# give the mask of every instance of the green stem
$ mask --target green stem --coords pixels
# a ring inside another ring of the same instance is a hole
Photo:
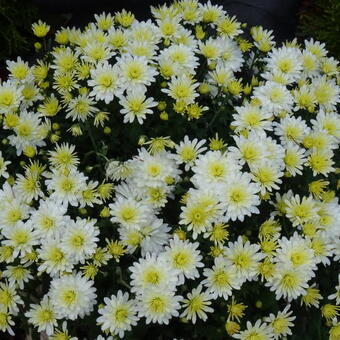
[[[103,166],[104,168],[105,164],[103,164],[102,160],[104,157],[107,161],[108,160],[104,155],[99,152],[95,139],[92,133],[91,127],[87,121],[86,124],[86,129],[90,138],[94,151],[94,152],[96,155],[96,157],[98,164],[97,163],[100,173],[101,177],[105,177],[105,175],[103,171]]]

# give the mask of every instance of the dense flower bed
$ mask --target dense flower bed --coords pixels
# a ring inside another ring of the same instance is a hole
[[[246,340],[263,340],[318,335],[320,339],[329,332],[330,339],[339,339],[340,287],[338,273],[340,254],[340,209],[337,196],[340,130],[340,118],[337,111],[340,100],[338,62],[328,55],[324,44],[308,39],[302,47],[295,40],[276,47],[271,32],[259,27],[248,29],[218,6],[193,0],[182,0],[167,7],[151,8],[154,21],[140,22],[129,12],[97,15],[85,29],[63,28],[51,35],[49,26],[41,21],[33,25],[33,33],[42,40],[36,44],[37,60],[33,66],[20,59],[6,62],[10,78],[0,84],[1,151],[0,156],[0,223],[1,237],[0,330],[10,334],[46,335],[51,339],[139,339],[148,338],[220,339],[230,337]]]

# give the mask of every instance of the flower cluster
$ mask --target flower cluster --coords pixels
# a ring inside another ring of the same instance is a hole
[[[130,11],[98,15],[85,29],[63,28],[54,34],[53,50],[46,52],[36,44],[40,58],[31,66],[20,58],[7,62],[8,80],[0,83],[0,107],[2,150],[0,154],[0,251],[1,266],[0,297],[0,330],[13,335],[24,324],[26,334],[45,334],[50,339],[110,339],[130,336],[134,339],[161,334],[166,327],[171,337],[198,338],[197,330],[208,339],[224,338],[223,332],[236,339],[249,340],[283,339],[293,334],[307,334],[304,326],[316,309],[324,320],[321,330],[333,340],[340,337],[340,284],[336,269],[340,258],[340,205],[337,197],[340,132],[340,82],[338,62],[328,55],[323,44],[308,39],[302,47],[296,40],[276,46],[271,31],[256,26],[248,30],[219,6],[194,0],[181,0],[170,5],[151,9],[155,21],[139,22]],[[47,45],[50,26],[40,21],[32,26],[35,35]]]

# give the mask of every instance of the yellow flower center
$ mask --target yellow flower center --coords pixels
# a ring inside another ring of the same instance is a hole
[[[227,273],[222,269],[220,269],[214,273],[213,280],[216,285],[221,286],[219,287],[225,286],[229,284],[229,277]]]
[[[13,236],[13,240],[17,246],[23,245],[26,244],[29,239],[28,234],[26,231],[22,230],[18,230]]]
[[[62,295],[62,299],[65,304],[69,306],[73,304],[76,300],[77,298],[77,294],[74,290],[70,289],[69,290],[65,290]]]
[[[181,268],[185,267],[190,263],[190,259],[189,254],[182,251],[183,252],[179,251],[173,255],[173,262],[176,268]]]
[[[234,262],[237,267],[244,269],[249,267],[251,263],[250,257],[245,254],[239,254],[234,258]]]
[[[223,165],[216,162],[212,164],[211,164],[209,168],[209,172],[213,177],[217,177],[218,178],[223,176],[225,172],[225,169]]]
[[[124,308],[117,308],[115,311],[113,316],[115,320],[119,322],[120,323],[124,323],[128,316],[128,311]]]
[[[236,188],[232,190],[230,194],[230,199],[235,203],[239,203],[245,200],[246,196],[246,194],[244,190],[237,188]]]
[[[73,246],[78,248],[83,246],[85,242],[85,238],[81,235],[75,235],[71,238],[70,242],[72,245]]]
[[[11,303],[13,299],[11,293],[9,291],[5,290],[0,290],[0,304],[5,305],[3,306],[8,307]]]
[[[297,276],[290,273],[288,273],[284,275],[282,279],[282,283],[286,290],[287,289],[293,289],[297,286],[299,281],[298,280]]]
[[[166,303],[165,299],[164,299],[160,297],[155,297],[150,301],[149,306],[152,312],[155,313],[162,313],[165,311]]]
[[[61,186],[62,191],[67,192],[71,192],[74,188],[74,183],[71,179],[67,178],[65,178],[61,183],[60,188]]]
[[[53,311],[46,309],[42,310],[41,310],[38,317],[40,322],[46,323],[50,321],[53,321],[54,317],[54,315]]]

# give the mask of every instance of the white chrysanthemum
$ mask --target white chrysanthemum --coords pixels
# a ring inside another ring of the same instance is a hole
[[[197,41],[195,37],[190,29],[187,29],[182,26],[179,29],[176,36],[173,38],[173,42],[177,44],[182,44],[189,47],[194,50],[196,51],[197,47]]]
[[[0,177],[3,177],[7,179],[9,177],[9,173],[7,171],[7,166],[12,163],[10,161],[6,161],[3,157],[1,150],[0,153]]]
[[[123,338],[126,331],[130,331],[132,327],[137,324],[138,318],[136,315],[137,311],[135,303],[135,300],[129,300],[129,294],[125,293],[123,294],[121,290],[118,290],[117,294],[113,295],[109,298],[105,297],[103,302],[105,303],[104,307],[98,309],[98,313],[101,314],[96,320],[103,332],[108,330],[112,335],[117,335],[121,338]]]
[[[118,181],[127,179],[132,173],[134,169],[132,167],[132,162],[130,161],[123,162],[115,161],[111,161],[107,164],[106,171],[106,176],[112,180],[114,181]]]
[[[339,305],[340,303],[340,273],[338,276],[338,284],[339,285],[335,286],[335,290],[336,292],[328,296],[328,299],[331,300],[335,299],[336,300],[336,304]]]
[[[328,266],[331,264],[330,257],[332,257],[334,250],[334,246],[333,242],[327,239],[322,233],[318,233],[315,237],[312,238],[311,243],[311,247],[314,252],[315,260],[316,264],[322,263],[324,266]]]
[[[160,253],[163,249],[164,245],[167,244],[170,237],[169,232],[171,228],[160,219],[155,218],[147,224],[143,224],[140,228],[140,232],[142,236],[142,239],[140,243],[141,251],[142,256],[146,256],[147,252],[156,254]]]
[[[140,188],[142,192],[143,200],[144,198],[147,204],[151,204],[152,207],[156,209],[163,208],[166,204],[168,201],[168,196],[171,196],[171,193],[173,189],[173,185],[163,186],[158,185],[156,186],[149,186],[146,188]]]
[[[47,174],[50,178],[45,181],[47,186],[48,190],[52,191],[50,198],[55,200],[61,204],[68,205],[77,206],[81,197],[82,191],[84,191],[86,187],[86,181],[87,177],[84,176],[84,174],[72,168],[69,172],[64,173],[64,172],[53,169],[51,173]]]
[[[9,196],[5,194],[5,197],[2,197],[2,204],[0,212],[0,229],[5,229],[14,227],[17,223],[17,222],[21,221],[25,219],[29,216],[30,210],[31,210],[29,206],[17,198],[13,198],[9,199]],[[12,194],[15,188],[10,188]],[[6,203],[6,198],[8,200]],[[17,193],[14,195],[17,196]]]
[[[265,138],[264,142],[266,149],[267,154],[266,155],[266,159],[276,165],[279,169],[283,170],[284,168],[284,162],[285,148],[274,139],[270,138],[272,137],[269,137]]]
[[[130,91],[129,90],[126,96],[119,96],[120,99],[119,104],[124,107],[119,111],[124,115],[124,123],[132,123],[136,119],[139,124],[143,124],[143,120],[146,119],[146,114],[153,114],[152,108],[158,105],[157,104],[152,97],[147,98],[144,89],[140,88],[135,89]]]
[[[7,69],[8,70],[10,74],[9,75],[10,79],[17,81],[21,83],[29,82],[33,81],[33,77],[31,68],[29,67],[28,62],[24,62],[19,56],[16,61],[6,61]]]
[[[184,23],[193,25],[199,23],[202,19],[201,10],[202,9],[197,6],[199,6],[199,2],[194,0],[182,0],[179,4],[180,6],[182,18],[184,22]]]
[[[114,50],[120,50],[124,48],[128,45],[128,39],[130,36],[129,34],[130,32],[119,27],[117,27],[111,26],[107,34],[107,41],[111,46]]]
[[[37,234],[35,232],[31,223],[28,222],[24,223],[20,221],[13,226],[14,227],[4,229],[2,232],[6,239],[1,243],[15,248],[14,249],[13,256],[16,257],[20,255],[22,257],[27,253],[31,251],[33,246],[39,243]]]
[[[289,303],[284,309],[285,310],[280,311],[275,315],[271,313],[265,320],[273,330],[274,338],[276,340],[282,337],[283,336],[292,335],[292,333],[291,328],[295,326],[294,325],[292,321],[293,321],[297,318],[295,316],[291,316],[293,312],[294,311],[289,311],[290,307]]]
[[[137,227],[130,227],[122,226],[118,228],[119,236],[120,240],[125,247],[126,247],[126,251],[131,254],[133,254],[141,245],[142,241],[144,238],[144,236],[140,230],[139,226]],[[147,255],[143,252],[143,256]],[[160,253],[156,251],[155,254],[156,254]]]
[[[51,53],[54,58],[53,63],[50,67],[55,70],[59,73],[66,73],[72,71],[78,62],[79,54],[78,52],[74,51],[69,47],[58,49],[57,49]]]
[[[24,303],[20,296],[17,293],[16,289],[16,285],[13,283],[5,283],[1,282],[0,285],[0,311],[7,311],[13,315],[17,315],[19,312],[19,306],[17,305],[23,305]]]
[[[261,320],[257,320],[255,324],[253,326],[248,320],[247,323],[247,329],[233,335],[234,338],[242,340],[254,340],[252,339],[261,340],[270,340],[274,339],[274,335],[272,329],[266,323],[262,323],[262,321]]]
[[[129,41],[127,48],[126,46],[127,53],[132,55],[144,57],[148,60],[150,60],[150,61],[155,59],[155,55],[158,49],[158,46],[144,41],[135,41],[131,40],[133,41]]]
[[[205,151],[207,148],[202,145],[204,145],[206,141],[204,139],[199,141],[196,138],[192,140],[191,141],[187,135],[186,135],[183,140],[177,145],[176,146],[176,163],[179,164],[185,163],[185,170],[188,171],[194,165],[198,155]]]
[[[318,222],[319,226],[322,231],[323,236],[333,241],[339,236],[340,231],[338,227],[340,220],[340,207],[337,200],[333,200],[335,201],[328,203],[318,204],[318,217],[319,215]]]
[[[318,75],[319,75],[319,70],[320,62],[317,56],[307,50],[302,50],[301,57],[302,67],[303,65],[302,73],[301,77],[314,77]]]
[[[251,177],[248,173],[236,172],[231,176],[226,185],[221,188],[220,195],[220,199],[226,210],[225,217],[226,221],[230,220],[234,221],[238,219],[238,220],[243,221],[246,216],[250,216],[253,214],[258,214],[259,212],[257,207],[260,203],[260,199],[258,195],[260,188],[260,184],[251,182]]]
[[[17,285],[20,289],[24,289],[24,284],[28,282],[34,278],[31,274],[31,270],[27,268],[29,265],[29,263],[27,263],[23,265],[10,266],[6,266],[6,270],[4,270],[2,274],[4,278],[7,278],[9,283],[11,284],[12,283]]]
[[[42,242],[41,248],[37,249],[38,257],[43,262],[38,266],[38,271],[48,273],[52,277],[58,276],[63,273],[67,273],[71,272],[74,266],[74,259],[68,253],[63,250],[61,246],[61,242],[59,238],[54,239],[50,238]]]
[[[182,300],[182,296],[177,296],[173,291],[166,289],[150,289],[146,291],[143,295],[138,296],[138,317],[146,317],[146,324],[152,323],[165,324],[167,325],[172,317],[178,317],[179,313],[180,306],[179,302]]]
[[[95,226],[96,220],[88,220],[77,218],[77,221],[70,220],[67,226],[62,233],[61,242],[61,249],[73,259],[77,264],[78,262],[82,263],[94,253],[97,247],[98,238],[99,232],[98,227]]]
[[[326,131],[328,134],[335,137],[340,138],[340,118],[338,113],[334,112],[326,113],[322,110],[320,110],[316,116],[316,119],[312,119],[311,122],[313,125],[313,130],[317,131],[320,130]]]
[[[39,304],[30,304],[30,310],[24,314],[28,318],[28,322],[36,327],[38,332],[41,332],[45,331],[47,335],[53,335],[54,329],[57,325],[57,317],[53,307],[50,300],[46,294]]]
[[[292,93],[294,97],[295,104],[294,111],[297,111],[301,109],[306,109],[310,111],[312,111],[313,110],[316,103],[316,99],[311,87],[309,84],[305,84],[303,85],[297,89],[292,90]]]
[[[308,136],[311,140],[312,146],[315,150],[320,151],[325,151],[330,150],[337,149],[338,145],[337,139],[333,136],[329,134],[326,131],[322,130],[312,130],[312,133]]]
[[[131,26],[130,29],[129,36],[130,40],[135,41],[147,42],[148,43],[153,45],[157,45],[159,42],[161,38],[159,30],[159,28],[149,19],[150,20],[139,22],[141,21],[134,21]]]
[[[163,186],[168,183],[169,179],[175,182],[179,179],[179,176],[181,172],[176,164],[176,161],[172,154],[165,151],[160,152],[153,155],[145,149],[143,147],[136,158],[139,161],[136,164],[133,181],[137,187],[154,186]]]
[[[201,154],[197,159],[194,166],[192,168],[194,175],[191,179],[195,186],[199,188],[205,188],[209,187],[213,190],[218,188],[222,183],[226,183],[230,175],[234,172],[240,170],[240,167],[237,161],[232,156],[230,153],[223,153],[220,151],[209,151],[204,154]]]
[[[233,72],[237,72],[241,71],[241,68],[244,61],[242,53],[238,45],[235,40],[225,37],[218,39],[218,42],[220,46],[221,53],[221,57],[218,62],[222,62],[223,67],[224,67],[233,71]]]
[[[274,114],[275,115],[279,114],[283,110],[290,111],[292,107],[293,103],[293,98],[292,96],[286,87],[275,82],[267,81],[266,84],[255,88],[253,92],[253,97],[258,99],[266,110]]]
[[[260,261],[266,256],[260,252],[260,246],[256,244],[252,244],[248,241],[244,242],[241,236],[239,236],[236,242],[229,242],[224,254],[225,254],[226,262],[232,265],[236,269],[237,273],[242,280],[250,280],[254,279],[257,275],[257,269]]]
[[[229,81],[233,78],[233,74],[231,70],[223,65],[223,63],[217,63],[217,64],[216,68],[212,71],[210,71],[209,70],[207,79],[208,83],[218,87],[219,88],[227,88]],[[213,95],[217,95],[218,90],[214,89]]]
[[[145,87],[150,85],[151,83],[155,81],[155,77],[158,73],[156,69],[148,64],[148,61],[145,57],[139,56],[123,55],[117,62],[120,68],[120,74],[123,88],[132,91],[137,88],[140,87],[144,89]]]
[[[199,66],[198,59],[195,55],[193,50],[189,47],[182,44],[176,45],[174,44],[167,48],[162,50],[159,55],[158,59],[160,63],[169,62],[172,66],[174,70],[174,75],[179,75],[184,73],[195,74],[195,69]]]
[[[91,313],[96,302],[96,288],[93,287],[94,282],[83,277],[79,274],[66,275],[52,280],[49,292],[49,296],[53,307],[58,317],[73,320],[77,319],[78,317],[82,318]]]
[[[44,97],[40,92],[40,88],[33,82],[29,82],[31,83],[26,83],[24,84],[24,88],[22,90],[23,99],[21,105],[22,110],[26,110],[31,107],[34,103],[40,101],[44,99]]]
[[[67,111],[66,118],[71,118],[73,122],[74,121],[79,121],[84,122],[96,112],[100,109],[95,107],[96,101],[95,101],[86,94],[82,94],[84,95],[79,95],[79,96],[72,99],[68,104],[66,111]]]
[[[15,325],[15,324],[10,313],[5,310],[1,309],[0,312],[0,330],[3,332],[8,332],[11,336],[15,336],[15,333],[14,333],[12,328],[11,327]]]
[[[67,143],[63,143],[60,145],[56,145],[55,150],[52,151],[52,150],[48,152],[49,156],[49,162],[52,167],[58,169],[65,169],[67,170],[76,169],[78,164],[79,164],[79,158],[78,158],[76,153],[75,152],[75,147],[74,145],[70,145]]]
[[[129,269],[131,273],[131,292],[134,292],[138,294],[144,294],[149,290],[154,288],[158,288],[162,290],[173,290],[178,284],[178,277],[179,271],[170,267],[167,261],[163,256],[147,253],[145,258],[140,258],[138,262],[134,262],[133,264]]]
[[[254,164],[250,168],[253,180],[260,185],[261,189],[261,194],[265,194],[267,192],[271,192],[274,188],[274,190],[278,190],[281,188],[277,185],[282,183],[281,177],[283,176],[283,172],[280,169],[278,165],[272,162],[265,161]]]
[[[273,124],[275,127],[274,131],[276,135],[280,137],[281,143],[285,145],[290,141],[297,143],[301,143],[303,141],[304,137],[308,135],[310,131],[310,129],[307,125],[305,121],[300,117],[293,117],[287,116],[279,121],[281,123],[274,122]]]
[[[203,274],[206,278],[201,283],[207,287],[207,291],[214,300],[219,297],[223,297],[226,301],[232,294],[233,289],[240,289],[244,281],[237,273],[236,267],[229,262],[221,256],[215,258],[213,268],[205,268]]]
[[[181,211],[179,224],[187,225],[187,229],[192,231],[193,235],[193,239],[196,239],[199,234],[204,233],[211,224],[215,222],[221,220],[223,211],[222,207],[213,191],[205,190],[189,190],[189,199],[186,206],[181,207],[182,213]]]
[[[336,83],[335,79],[329,79],[325,76],[321,76],[313,78],[311,86],[312,86],[313,92],[317,102],[322,109],[334,109],[340,101],[340,90]]]
[[[15,189],[22,200],[28,203],[30,203],[34,200],[38,200],[40,196],[41,197],[44,197],[44,194],[41,188],[41,184],[39,180],[39,175],[34,174],[36,173],[31,173],[27,171],[25,175],[19,174],[17,174],[17,176],[15,184]]]
[[[290,83],[291,83],[299,79],[299,76],[302,69],[301,57],[301,53],[298,48],[290,47],[286,47],[284,46],[280,48],[275,48],[269,52],[267,56],[264,60],[267,64],[266,63],[266,67],[270,72],[274,72],[279,71],[285,74],[288,78]]]
[[[289,140],[285,146],[285,157],[284,155],[285,170],[292,176],[300,175],[302,174],[303,166],[306,162],[306,158],[305,149],[301,148],[295,143]]]
[[[198,43],[199,53],[203,55],[206,58],[211,61],[215,61],[219,59],[221,57],[221,53],[220,44],[222,39],[215,39],[212,37],[207,38],[203,43],[202,41],[198,41]]]
[[[114,98],[116,96],[122,92],[121,87],[121,83],[119,74],[120,70],[117,65],[111,65],[107,62],[97,65],[96,68],[91,69],[91,78],[88,82],[88,85],[93,88],[89,95],[92,96],[97,100],[103,100],[108,105]]]
[[[115,53],[112,49],[110,45],[102,41],[103,42],[97,41],[95,41],[89,37],[86,44],[83,48],[82,51],[83,55],[81,57],[83,60],[92,64],[97,64],[105,62],[115,55]]]
[[[325,43],[320,42],[318,41],[314,41],[313,37],[308,40],[306,40],[304,41],[305,49],[310,52],[314,55],[319,59],[326,56],[328,52],[327,52]]]
[[[199,3],[199,7],[201,11],[202,15],[202,21],[205,23],[210,24],[211,27],[215,27],[216,22],[220,21],[218,20],[225,17],[226,16],[226,12],[223,8],[223,6],[212,4],[210,0],[209,0],[205,3]]]
[[[78,340],[78,338],[76,337],[72,337],[69,332],[67,327],[67,323],[68,322],[64,321],[63,322],[60,328],[62,329],[55,329],[53,335],[50,336],[50,339],[53,340],[63,339],[72,340]]]
[[[206,321],[208,317],[206,313],[210,313],[214,312],[214,309],[210,307],[211,303],[211,298],[210,294],[206,292],[202,292],[202,285],[200,285],[196,288],[192,289],[192,291],[188,293],[186,299],[183,299],[183,307],[185,308],[180,317],[192,321],[193,324],[195,324],[197,319],[202,319],[200,320]]]
[[[313,176],[317,176],[319,174],[326,176],[331,172],[335,172],[335,168],[332,166],[336,163],[333,160],[334,154],[331,150],[327,149],[323,150],[319,150],[314,148],[315,149],[311,149],[308,153],[309,154],[307,160],[306,165],[310,167],[313,172]]]
[[[0,114],[4,113],[8,113],[16,110],[19,106],[22,99],[23,99],[22,95],[22,91],[23,87],[20,87],[11,81],[9,80],[6,82],[4,82],[0,84]]]
[[[162,37],[166,39],[173,39],[176,37],[178,30],[180,30],[181,25],[180,24],[180,16],[176,15],[170,15],[172,16],[165,15],[160,19],[158,19],[160,17],[156,15],[153,15],[159,20],[156,20],[159,28],[159,31]],[[174,11],[174,9],[170,8],[171,11]]]
[[[285,266],[281,264],[275,266],[275,270],[272,277],[270,277],[265,285],[269,287],[271,291],[275,292],[276,298],[278,300],[282,298],[286,299],[289,301],[291,301],[302,295],[304,295],[308,286],[308,282],[311,278],[309,272],[300,268],[294,268],[290,266]]]
[[[45,127],[41,123],[41,119],[40,115],[32,112],[21,111],[18,122],[14,129],[15,135],[13,134],[8,137],[10,144],[16,148],[17,153],[18,157],[21,154],[25,147],[31,147],[42,146],[46,144],[43,140],[46,136],[48,132]]]
[[[244,130],[251,131],[272,130],[272,124],[270,120],[272,114],[266,111],[264,107],[260,107],[249,104],[251,103],[247,103],[242,106],[234,108],[238,114],[233,114],[234,121],[232,121],[231,126],[235,127],[235,131],[236,133],[240,132]]]
[[[114,18],[112,14],[103,12],[100,15],[96,14],[94,16],[97,26],[104,31],[107,31],[113,26],[114,22]]]
[[[314,252],[312,248],[311,242],[303,238],[296,233],[292,237],[288,239],[285,237],[278,239],[278,245],[274,259],[275,262],[281,264],[289,266],[306,271],[316,270],[316,260]]]
[[[68,219],[65,215],[67,210],[66,206],[52,200],[45,200],[47,201],[40,200],[40,204],[39,209],[33,212],[30,218],[31,223],[38,236],[43,237],[49,237],[53,235],[58,234],[62,228],[66,223]]]
[[[266,146],[268,140],[263,132],[259,131],[258,133],[251,131],[247,137],[234,135],[233,138],[237,147],[231,145],[228,149],[233,157],[240,162],[241,165],[246,164],[251,165],[257,162],[263,161],[268,155],[268,150]]]
[[[111,217],[111,221],[118,223],[125,227],[129,227],[138,228],[142,224],[148,221],[149,217],[152,212],[150,206],[146,205],[141,202],[139,202],[132,198],[127,199],[119,196],[115,203],[109,204]]]
[[[200,84],[196,82],[186,74],[183,74],[178,76],[173,76],[168,84],[168,88],[162,89],[161,91],[167,94],[176,101],[182,102],[186,104],[186,105],[194,103],[196,97],[200,96],[195,90]]]
[[[302,225],[307,222],[314,222],[317,217],[317,207],[316,203],[312,197],[312,196],[307,197],[303,197],[300,200],[300,196],[296,194],[289,199],[285,199],[286,209],[286,215],[291,221],[294,226]]]
[[[171,267],[178,271],[179,271],[178,284],[183,284],[185,279],[194,279],[199,277],[199,273],[197,268],[203,267],[205,265],[201,262],[202,258],[198,249],[199,243],[192,243],[188,240],[182,241],[175,235],[174,239],[170,239],[169,246],[166,246],[163,255],[169,263]]]
[[[281,71],[277,70],[270,72],[272,71],[268,70],[267,71],[263,73],[262,77],[268,81],[280,84],[280,85],[284,85],[286,86],[290,84],[291,80],[289,76]]]
[[[83,190],[79,199],[79,207],[82,208],[86,207],[86,206],[90,207],[94,207],[94,204],[98,205],[103,203],[104,200],[101,199],[99,194],[97,190],[98,188],[98,182],[96,181],[88,181],[85,186]]]

